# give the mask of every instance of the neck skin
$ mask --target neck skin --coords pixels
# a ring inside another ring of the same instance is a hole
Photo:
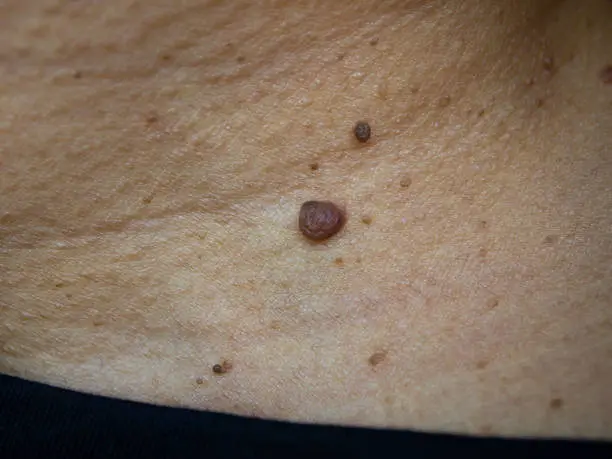
[[[489,434],[612,437],[612,401],[604,396],[612,384],[609,362],[611,223],[609,142],[611,89],[598,76],[609,62],[610,2],[495,1],[209,2],[183,2],[162,7],[117,0],[100,4],[8,2],[3,15],[0,40],[8,44],[0,84],[11,88],[0,108],[0,122],[8,131],[3,141],[0,232],[0,370],[34,380],[122,398],[281,419]],[[296,228],[299,205],[308,200],[330,200],[347,210],[347,224],[339,234],[323,244],[309,244]],[[359,119],[370,123],[373,137],[363,145],[350,132]]]

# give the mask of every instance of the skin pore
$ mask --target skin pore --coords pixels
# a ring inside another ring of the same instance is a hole
[[[612,61],[611,1],[396,0],[392,1],[113,1],[97,2],[8,0],[0,6],[0,130],[0,372],[77,390],[160,404],[308,422],[411,428],[480,434],[612,437],[612,235],[611,86],[605,77]],[[300,206],[307,201],[332,201],[347,212],[342,231],[320,244],[309,243],[297,228]],[[372,137],[362,144],[352,132],[357,121],[369,122]]]

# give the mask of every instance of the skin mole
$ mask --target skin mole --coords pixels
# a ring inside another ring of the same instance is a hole
[[[302,204],[299,215],[298,225],[300,230],[305,237],[313,241],[322,241],[331,237],[340,231],[344,225],[345,221],[344,213],[338,206],[331,202],[327,201],[308,201]]]
[[[370,138],[371,134],[371,130],[370,125],[364,121],[360,121],[355,124],[354,130],[354,134],[358,141],[363,143],[367,142]]]

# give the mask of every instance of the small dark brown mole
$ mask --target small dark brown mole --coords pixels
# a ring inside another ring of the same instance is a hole
[[[223,361],[222,364],[217,364],[213,365],[212,370],[215,374],[224,374],[231,370],[232,369],[232,365],[231,363],[227,361]]]
[[[345,224],[345,217],[343,211],[332,202],[324,201],[308,201],[302,204],[300,211],[298,224],[300,230],[305,237],[314,241],[322,241],[327,239],[339,232]]]
[[[553,398],[549,403],[550,408],[555,410],[558,409],[562,408],[564,403],[563,399],[559,398]]]
[[[357,139],[358,140],[363,143],[367,142],[371,136],[371,127],[366,121],[360,121],[355,124],[354,130],[354,134]]]
[[[387,352],[385,351],[379,351],[374,353],[369,357],[368,362],[371,366],[376,366],[381,363],[385,360],[387,356]]]
[[[607,66],[603,68],[600,72],[600,77],[601,79],[604,84],[612,84],[612,65],[607,65]]]

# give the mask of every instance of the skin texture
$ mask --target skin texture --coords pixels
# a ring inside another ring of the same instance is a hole
[[[0,202],[0,371],[51,384],[129,399],[270,418],[490,434],[612,438],[612,236],[611,87],[601,76],[610,63],[612,3],[605,1],[410,1],[293,2],[211,1],[155,2],[112,0],[103,2],[7,0],[0,7]],[[297,229],[296,218],[301,202],[332,199],[348,210],[344,231],[324,245],[310,245]],[[359,119],[369,119],[376,136],[364,145],[357,142],[351,129]]]

